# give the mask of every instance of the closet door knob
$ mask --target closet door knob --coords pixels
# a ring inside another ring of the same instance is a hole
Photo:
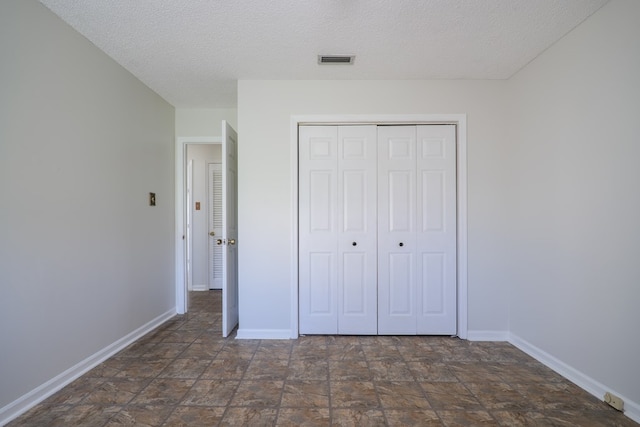
[[[357,244],[358,243],[354,242],[353,241],[352,246],[357,246]]]
[[[403,241],[402,243],[401,241],[399,244],[400,247],[403,247],[404,245]]]

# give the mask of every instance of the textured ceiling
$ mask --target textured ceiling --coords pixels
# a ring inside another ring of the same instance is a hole
[[[507,79],[609,0],[208,0],[41,0],[42,3],[176,107],[236,107],[236,80],[245,79]],[[356,54],[355,65],[317,65],[317,54]]]

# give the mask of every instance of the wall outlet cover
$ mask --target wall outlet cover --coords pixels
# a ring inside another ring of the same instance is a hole
[[[624,407],[624,401],[620,398],[608,392],[604,394],[604,401],[614,408],[619,411],[623,411]]]

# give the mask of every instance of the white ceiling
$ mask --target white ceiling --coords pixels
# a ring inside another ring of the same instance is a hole
[[[607,0],[136,0],[39,0],[47,7],[176,107],[235,107],[237,102],[236,80],[245,79],[506,79],[605,4]],[[317,54],[356,54],[355,65],[317,65]]]

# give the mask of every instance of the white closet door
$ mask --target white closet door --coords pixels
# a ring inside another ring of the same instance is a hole
[[[377,134],[375,126],[340,126],[338,130],[338,290],[338,334],[377,334],[377,268],[376,209],[377,189],[376,180]]]
[[[377,334],[376,255],[376,198],[377,194],[376,175],[376,126],[302,126],[299,132],[299,172],[299,298],[300,334]]]
[[[417,334],[416,280],[416,126],[379,126],[378,131],[378,267],[378,334]]]
[[[324,126],[305,126],[299,128],[299,330],[301,334],[336,334],[338,330],[338,306],[337,302],[338,264],[337,178],[338,174],[337,149],[338,127]]]
[[[299,133],[299,328],[301,334],[455,334],[457,329],[456,226],[456,162],[455,125],[426,125],[417,126],[300,126]]]
[[[417,127],[417,292],[416,298],[418,310],[417,315],[417,333],[425,335],[453,335],[457,333],[456,218],[456,133],[454,125],[430,125]]]
[[[421,126],[385,126],[378,129],[378,165],[379,183],[378,224],[379,246],[378,251],[379,273],[378,286],[379,334],[455,334],[457,329],[456,226],[456,164],[455,125],[425,125]]]

